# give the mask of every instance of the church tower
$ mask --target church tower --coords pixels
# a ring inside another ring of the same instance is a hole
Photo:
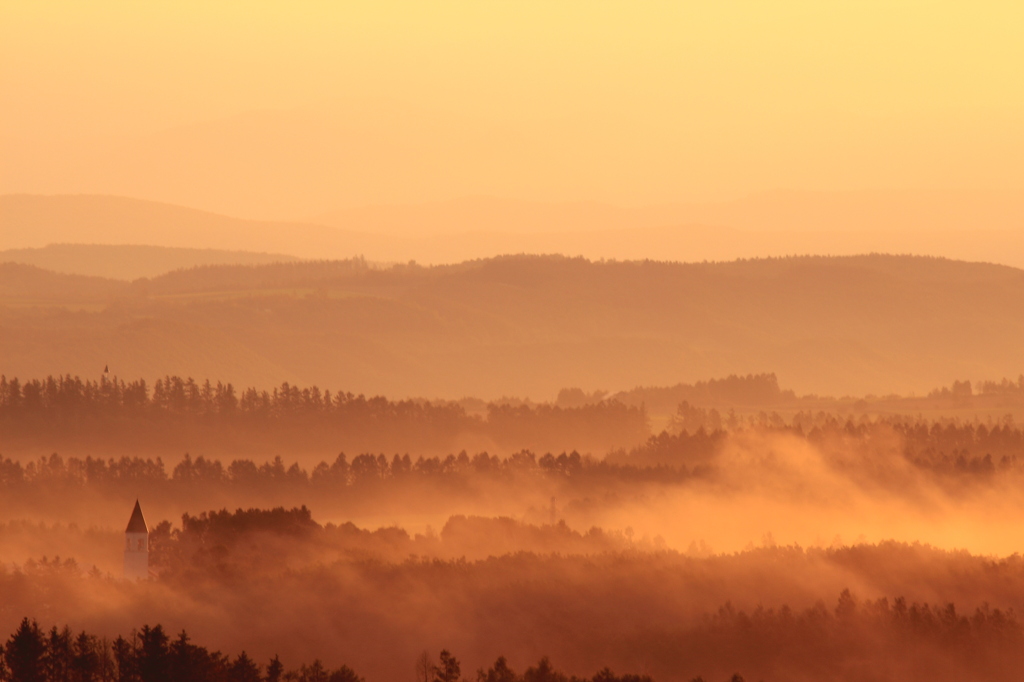
[[[148,541],[148,529],[138,499],[125,532],[126,542],[124,556],[124,578],[134,580],[149,578]]]

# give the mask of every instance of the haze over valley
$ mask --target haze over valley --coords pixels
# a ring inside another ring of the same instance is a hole
[[[1024,664],[1024,221],[1024,5],[1001,2],[717,3],[470,2],[220,3],[213,2],[0,2],[0,682],[1019,682]]]

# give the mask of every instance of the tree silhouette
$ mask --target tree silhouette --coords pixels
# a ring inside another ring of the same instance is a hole
[[[307,665],[303,664],[300,668],[299,682],[328,682],[329,678],[329,674],[319,659],[315,659],[311,664]]]
[[[136,671],[137,665],[134,649],[132,643],[120,636],[113,643],[112,648],[117,678],[117,682],[134,682],[138,679]]]
[[[72,678],[77,682],[91,682],[100,678],[102,671],[100,650],[95,638],[83,631],[75,638],[73,646],[73,655],[71,665]]]
[[[260,667],[250,659],[244,651],[242,651],[228,669],[228,678],[229,682],[261,682]]]
[[[52,680],[61,680],[69,678],[72,667],[73,651],[71,630],[67,626],[63,630],[53,627],[49,634],[44,660],[47,677]]]
[[[527,669],[523,676],[524,682],[568,682],[567,677],[554,669],[548,657],[544,656],[535,667],[531,667]]]
[[[417,682],[431,682],[431,677],[433,673],[434,666],[432,658],[428,652],[425,650],[416,658],[415,669]]]
[[[171,673],[169,663],[168,638],[159,624],[151,629],[148,625],[144,625],[138,634],[139,642],[139,650],[137,656],[137,663],[139,675],[141,682],[171,682]],[[182,639],[188,641],[183,633]]]
[[[273,659],[267,665],[265,681],[268,682],[280,682],[284,671],[283,665],[276,654]]]
[[[344,665],[332,672],[329,677],[329,682],[364,682],[363,678],[359,676],[351,669]]]
[[[439,664],[433,668],[434,675],[433,682],[459,682],[461,671],[459,662],[451,653],[446,650],[442,650],[439,656]]]
[[[37,623],[24,618],[19,627],[10,638],[4,648],[4,660],[13,680],[20,682],[44,682],[46,673],[44,658],[46,651],[46,644],[44,636]]]
[[[482,669],[478,671],[477,678],[478,682],[517,682],[518,678],[515,673],[508,665],[505,657],[503,655],[497,659],[492,667],[486,671]]]

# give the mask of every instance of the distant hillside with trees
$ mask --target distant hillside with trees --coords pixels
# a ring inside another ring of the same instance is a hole
[[[618,392],[637,386],[668,386],[719,377],[776,372],[780,382],[800,394],[853,395],[923,392],[964,377],[1017,377],[1021,371],[1020,339],[1024,337],[1024,271],[1008,267],[919,257],[871,255],[852,257],[797,257],[715,263],[597,262],[558,256],[510,256],[431,268],[409,263],[380,268],[361,260],[199,267],[133,283],[51,273],[24,265],[0,264],[0,371],[8,376],[41,377],[53,372],[96,378],[105,366],[121,376],[218,377],[237,386],[339,385],[354,393],[496,400],[504,395],[550,401],[565,387]]]
[[[448,454],[468,446],[507,452],[519,450],[578,450],[600,454],[616,448],[630,447],[645,441],[650,431],[643,408],[609,400],[570,408],[547,404],[488,403],[483,414],[470,414],[462,404],[447,401],[397,400],[283,384],[270,391],[253,388],[238,390],[231,384],[166,376],[149,385],[144,379],[125,382],[116,378],[93,381],[69,376],[27,380],[0,376],[0,433],[7,453],[70,449],[77,451],[100,447],[110,452],[178,454],[191,449],[209,453],[261,452],[267,454],[354,451],[378,451],[423,454]]]

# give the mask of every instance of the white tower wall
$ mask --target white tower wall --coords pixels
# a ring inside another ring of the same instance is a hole
[[[124,578],[135,580],[149,578],[148,533],[125,533],[126,545],[124,555]]]

